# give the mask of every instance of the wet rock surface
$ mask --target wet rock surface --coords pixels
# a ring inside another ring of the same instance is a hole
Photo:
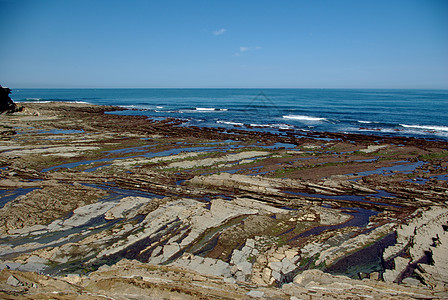
[[[254,134],[240,129],[229,130],[179,126],[183,121],[172,119],[155,121],[139,116],[113,115],[119,108],[67,103],[27,104],[26,111],[0,116],[0,127],[14,128],[15,134],[3,135],[0,140],[0,273],[0,295],[4,298],[38,297],[57,293],[60,298],[88,297],[136,298],[149,294],[153,298],[277,298],[282,299],[323,298],[447,298],[448,162],[447,142],[329,133]]]

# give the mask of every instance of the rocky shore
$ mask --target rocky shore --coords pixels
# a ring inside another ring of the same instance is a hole
[[[184,127],[181,119],[149,120],[145,117],[112,114],[121,108],[59,102],[55,103],[29,103],[23,110],[0,115],[0,280],[0,298],[13,299],[55,298],[62,299],[138,298],[209,299],[247,299],[254,298],[281,299],[448,298],[448,293],[448,142],[440,141],[330,133],[307,132],[255,133],[239,129]]]

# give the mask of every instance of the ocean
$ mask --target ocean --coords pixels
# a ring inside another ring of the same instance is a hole
[[[156,120],[170,117],[179,118],[186,121],[182,126],[188,125],[232,128],[236,127],[251,130],[281,132],[285,130],[359,133],[386,136],[396,136],[415,137],[448,141],[448,90],[391,90],[369,89],[13,89],[11,96],[14,101],[24,103],[28,102],[57,101],[85,102],[93,104],[121,106],[126,110],[114,113],[133,115],[144,115]]]

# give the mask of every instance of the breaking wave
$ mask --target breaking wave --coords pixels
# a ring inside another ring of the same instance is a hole
[[[217,121],[216,122],[216,123],[221,124],[229,125],[238,126],[244,126],[244,124],[243,123],[228,121],[223,121],[219,120]]]
[[[327,119],[325,118],[308,116],[304,115],[286,115],[282,117],[285,119],[294,120],[305,121],[318,122],[323,121],[327,121]]]
[[[197,111],[201,111],[205,112],[210,111],[228,111],[228,109],[224,109],[212,108],[208,108],[198,107],[194,109]]]
[[[433,131],[448,131],[448,126],[427,125],[414,125],[400,124],[400,126],[407,128],[419,129]]]

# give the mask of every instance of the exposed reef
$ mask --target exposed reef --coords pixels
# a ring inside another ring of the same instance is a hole
[[[120,299],[144,297],[195,299],[207,298],[242,299],[257,297],[283,299],[362,298],[448,298],[448,201],[448,142],[408,138],[310,132],[255,133],[239,129],[181,127],[182,120],[168,119],[157,121],[144,117],[113,114],[117,107],[58,102],[54,103],[29,103],[23,111],[0,115],[0,126],[6,132],[0,136],[0,268],[0,297],[18,299],[57,296],[61,299],[106,297]]]

